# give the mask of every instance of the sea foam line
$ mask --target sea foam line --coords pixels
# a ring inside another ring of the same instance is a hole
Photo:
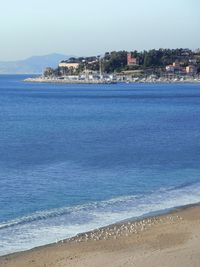
[[[200,183],[190,183],[188,184],[183,184],[182,186],[163,189],[163,188],[149,195],[142,195],[138,196],[134,195],[128,196],[124,196],[113,198],[106,200],[93,202],[86,204],[69,207],[65,207],[43,211],[38,211],[32,214],[18,218],[5,222],[0,223],[0,230],[2,229],[33,222],[36,221],[40,221],[67,215],[69,216],[74,214],[82,216],[89,214],[96,217],[116,216],[119,220],[121,215],[126,214],[129,216],[141,216],[140,211],[147,212],[152,210],[155,211],[155,209],[159,210],[167,208],[172,208],[178,205],[185,205],[200,202]]]
[[[0,230],[1,242],[0,251],[0,255],[4,255],[10,253],[29,249],[61,240],[72,237],[78,234],[89,231],[115,223],[126,219],[143,217],[153,213],[170,209],[179,206],[200,202],[200,184],[198,183],[188,186],[184,186],[178,189],[173,188],[164,190],[162,189],[147,196],[126,196],[98,202],[72,207],[67,207],[56,210],[42,212],[38,212],[30,216],[25,217],[5,223]],[[90,215],[86,220],[78,222],[79,219],[86,218],[89,213]],[[79,213],[75,219],[69,222],[70,218],[77,215]],[[8,225],[13,226],[10,230]],[[47,218],[54,218],[52,221]],[[33,224],[33,219],[36,221]],[[40,220],[45,220],[41,222]]]
[[[111,199],[98,202],[94,202],[82,205],[79,205],[71,207],[65,207],[54,209],[42,211],[38,211],[32,214],[18,218],[5,222],[0,223],[0,229],[2,229],[18,225],[47,219],[72,213],[73,212],[87,211],[92,209],[101,208],[105,208],[111,205],[116,204],[124,203],[126,201],[132,201],[137,197],[135,196],[125,196],[121,197],[113,198]]]

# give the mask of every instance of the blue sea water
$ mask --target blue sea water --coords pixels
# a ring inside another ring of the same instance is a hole
[[[23,83],[24,76],[0,76],[0,255],[22,250],[49,243],[72,236],[79,233],[122,220],[182,205],[200,202],[200,84],[128,84],[106,85],[79,85],[39,84]]]

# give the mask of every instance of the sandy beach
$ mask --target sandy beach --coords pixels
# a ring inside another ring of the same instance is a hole
[[[82,234],[71,239],[62,241],[55,244],[49,245],[24,252],[9,255],[0,258],[0,267],[31,267],[35,266],[39,267],[50,266],[62,267],[69,266],[75,267],[82,266],[94,267],[107,266],[115,267],[142,266],[146,267],[175,266],[200,266],[200,205],[196,205],[188,207],[182,208],[164,215],[150,217],[136,221],[131,221],[110,226],[87,233]]]

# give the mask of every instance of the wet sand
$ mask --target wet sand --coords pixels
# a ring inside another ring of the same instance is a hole
[[[164,215],[150,217],[136,221],[130,221],[110,226],[87,233],[79,235],[71,239],[62,241],[58,243],[37,248],[26,252],[22,252],[0,257],[0,267],[45,267],[53,266],[60,267],[70,266],[75,267],[81,266],[96,267],[104,266],[115,267],[126,267],[130,266],[153,267],[168,266],[173,267],[177,266],[184,267],[189,266],[200,267],[200,205],[196,205],[188,207],[182,208]]]

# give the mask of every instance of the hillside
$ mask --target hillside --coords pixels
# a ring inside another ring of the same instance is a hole
[[[49,67],[56,68],[59,62],[64,59],[67,59],[72,56],[70,56],[59,54],[53,53],[55,54],[51,54],[43,56],[35,56],[28,58],[24,60],[14,61],[0,61],[0,74],[38,74],[42,73],[44,69],[48,66]]]

